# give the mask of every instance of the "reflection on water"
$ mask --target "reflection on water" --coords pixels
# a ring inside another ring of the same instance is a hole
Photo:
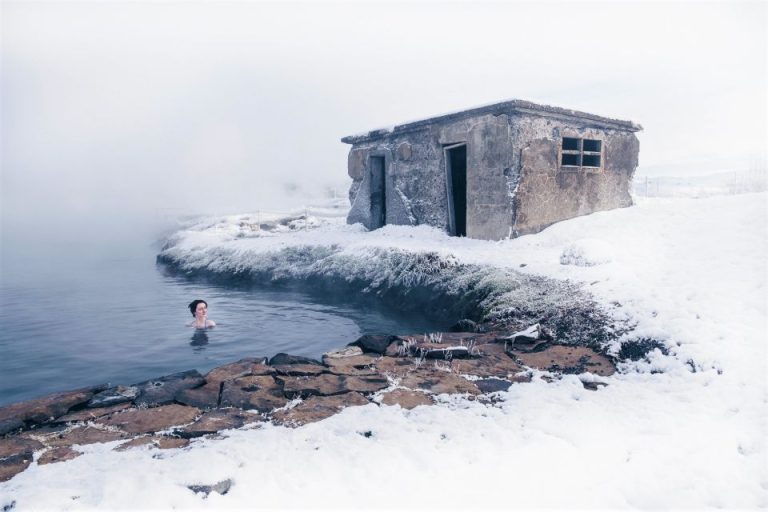
[[[203,350],[205,346],[210,342],[208,337],[207,330],[203,329],[195,329],[191,339],[190,345],[194,347],[197,350]]]

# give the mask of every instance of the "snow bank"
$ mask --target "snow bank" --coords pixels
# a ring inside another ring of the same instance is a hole
[[[64,463],[33,467],[0,486],[0,507],[15,501],[15,510],[52,509],[289,508],[568,508],[755,508],[768,506],[766,348],[766,194],[757,194],[693,200],[643,200],[635,207],[596,214],[559,223],[538,234],[498,243],[450,238],[427,228],[388,227],[373,233],[329,221],[312,230],[290,230],[281,236],[245,234],[230,222],[209,224],[208,229],[183,232],[168,249],[190,265],[248,268],[271,252],[312,247],[322,254],[385,256],[374,249],[434,253],[456,265],[485,265],[570,281],[596,298],[612,314],[634,324],[634,335],[664,340],[669,357],[657,350],[623,365],[623,373],[602,380],[609,385],[596,392],[586,390],[575,375],[550,384],[537,377],[529,384],[516,384],[491,403],[444,396],[441,405],[408,410],[372,405],[349,409],[332,418],[294,430],[272,426],[232,432],[224,440],[197,440],[191,448],[162,452],[142,448],[122,453],[110,452],[111,444],[84,446],[88,454]],[[561,265],[560,258],[566,248],[581,239],[604,240],[612,246],[611,260],[594,266]],[[224,496],[212,493],[206,500],[186,485],[213,483],[232,478],[233,488]]]

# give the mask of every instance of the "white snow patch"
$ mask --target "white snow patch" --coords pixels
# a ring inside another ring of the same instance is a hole
[[[561,265],[594,266],[610,262],[613,258],[613,252],[611,244],[603,240],[595,239],[580,239],[566,246],[563,250],[560,256],[560,261]]]

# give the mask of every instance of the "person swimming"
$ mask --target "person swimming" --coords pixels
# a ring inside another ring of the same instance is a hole
[[[188,306],[190,311],[194,318],[194,320],[186,325],[200,329],[205,329],[212,328],[216,326],[215,322],[207,318],[208,306],[207,302],[201,299],[195,299]]]

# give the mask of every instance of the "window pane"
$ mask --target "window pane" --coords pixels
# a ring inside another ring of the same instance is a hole
[[[600,155],[588,155],[584,154],[583,157],[583,166],[588,167],[600,167]]]
[[[575,138],[565,138],[564,136],[562,143],[562,149],[565,150],[579,150],[579,139]]]
[[[580,154],[571,154],[563,153],[562,156],[562,165],[567,166],[580,166]]]
[[[597,140],[583,139],[583,150],[591,152],[601,152],[601,140]]]

